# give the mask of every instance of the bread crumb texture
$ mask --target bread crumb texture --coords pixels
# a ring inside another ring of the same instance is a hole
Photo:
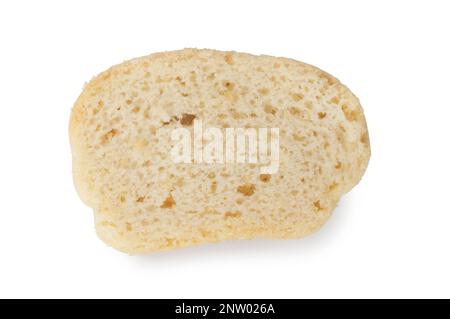
[[[73,172],[76,188],[83,201],[94,210],[96,230],[100,238],[112,247],[131,254],[151,252],[228,239],[273,238],[295,238],[305,236],[319,229],[329,217],[340,197],[358,183],[364,173],[370,157],[369,137],[364,115],[358,99],[334,77],[315,67],[291,59],[209,50],[185,49],[137,58],[112,67],[91,80],[85,87],[72,109],[69,131],[73,157]],[[192,129],[194,119],[201,119],[204,126],[222,128],[229,127],[280,128],[280,161],[278,173],[272,175],[260,174],[258,164],[194,164],[174,163],[170,156],[172,129],[180,127]]]

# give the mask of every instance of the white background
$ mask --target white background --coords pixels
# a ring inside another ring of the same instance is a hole
[[[146,297],[150,298],[241,297],[284,297],[288,298],[343,297],[450,297],[450,156],[449,152],[450,80],[450,5],[448,1],[231,1],[129,1],[1,1],[0,10],[0,297]],[[70,109],[86,81],[109,66],[137,56],[185,47],[210,48],[289,57],[315,65],[336,76],[360,98],[368,122],[372,148],[372,157],[367,171],[360,184],[342,199],[331,220],[316,234],[301,240],[279,241],[258,240],[226,242],[143,256],[129,256],[108,247],[95,236],[92,210],[83,205],[73,188],[68,130]]]

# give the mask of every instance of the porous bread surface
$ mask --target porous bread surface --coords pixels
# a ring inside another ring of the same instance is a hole
[[[366,168],[370,155],[369,137],[363,111],[357,98],[335,78],[315,67],[291,59],[209,50],[184,49],[134,59],[115,66],[97,76],[87,84],[72,109],[69,131],[73,157],[73,172],[76,188],[83,201],[94,210],[96,230],[100,238],[113,247],[127,253],[142,253],[228,239],[271,238],[292,238],[305,236],[319,229],[329,217],[340,197],[358,183]],[[202,120],[204,127],[280,128],[280,162],[278,172],[272,175],[260,175],[260,164],[196,164],[174,163],[170,157],[172,129],[179,127],[192,128],[192,117]]]

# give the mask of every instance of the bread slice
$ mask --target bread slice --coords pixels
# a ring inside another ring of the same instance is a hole
[[[305,236],[319,229],[330,216],[340,197],[359,182],[370,158],[369,138],[364,115],[358,99],[335,78],[315,67],[291,59],[209,50],[184,49],[137,58],[112,67],[91,80],[86,86],[72,109],[69,131],[73,157],[73,172],[76,188],[83,201],[94,210],[96,232],[108,245],[127,253],[143,253],[229,239],[272,238],[293,238]],[[176,163],[171,156],[171,149],[175,146],[170,134],[177,128],[193,129],[193,120],[201,120],[204,127],[227,128],[279,128],[279,166],[275,174],[261,174],[261,163]]]

